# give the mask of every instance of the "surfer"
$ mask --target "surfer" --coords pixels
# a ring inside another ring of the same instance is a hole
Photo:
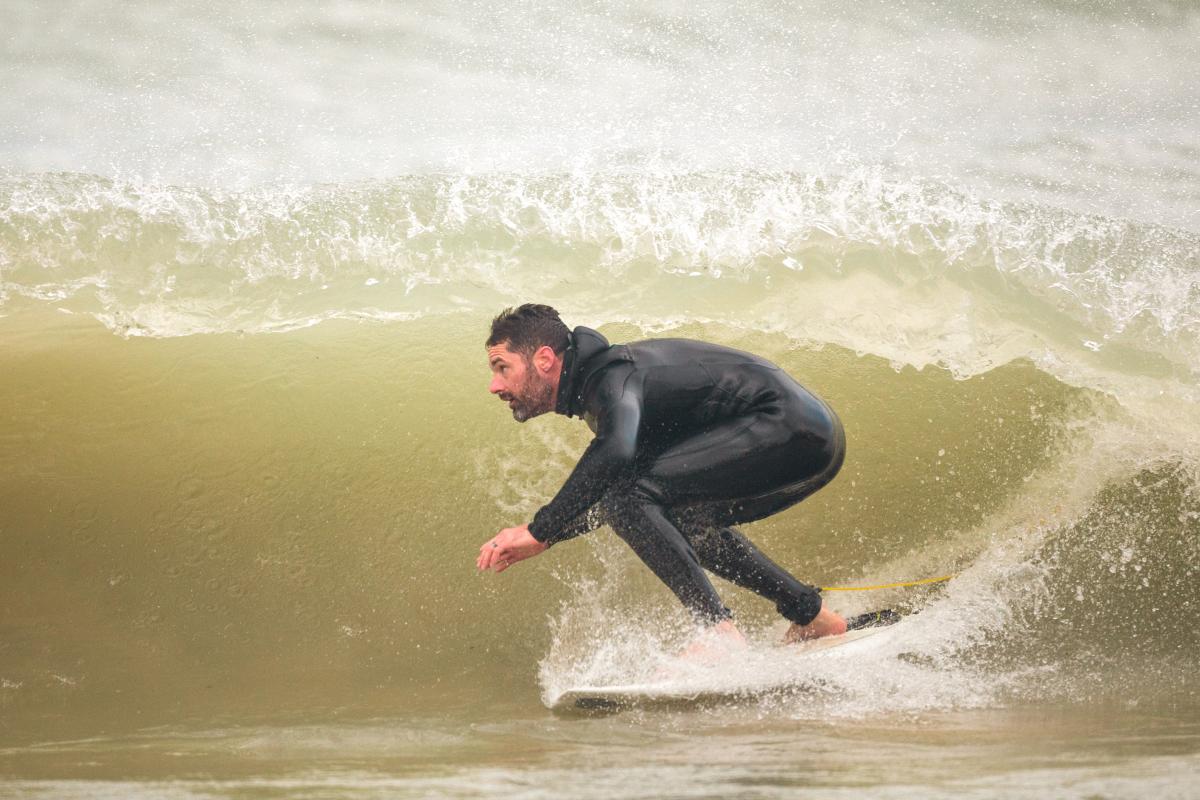
[[[582,326],[569,331],[556,310],[546,305],[526,304],[496,316],[486,343],[492,377],[489,391],[507,403],[518,423],[552,411],[584,419],[595,435],[561,489],[527,524],[502,530],[481,546],[477,568],[500,572],[563,541],[608,524],[709,631],[741,641],[742,637],[704,570],[768,598],[791,624],[784,639],[796,641],[846,632],[846,620],[823,605],[819,592],[778,566],[732,526],[764,518],[798,502],[831,481],[842,465],[845,444],[842,426],[831,409],[770,361],[748,353],[694,340],[664,339],[612,345],[598,332]]]

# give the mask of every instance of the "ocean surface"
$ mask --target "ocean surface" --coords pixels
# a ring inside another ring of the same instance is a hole
[[[0,798],[1159,798],[1200,797],[1200,81],[1200,6],[1183,2],[434,3],[0,2]],[[774,558],[816,586],[869,586],[953,574],[951,581],[919,587],[825,593],[844,614],[894,606],[910,615],[842,657],[803,658],[776,644],[784,626],[765,601],[718,582],[752,645],[712,664],[680,664],[675,654],[693,633],[669,593],[606,528],[494,576],[475,573],[477,548],[500,528],[524,522],[556,491],[589,439],[579,421],[547,416],[519,426],[487,390],[484,338],[496,312],[532,300],[620,341],[671,335],[718,341],[772,358],[834,406],[847,428],[848,456],[839,478],[803,504],[745,529]],[[609,714],[556,713],[548,707],[570,685],[640,680],[665,670],[725,691],[774,674],[781,689],[761,696]]]

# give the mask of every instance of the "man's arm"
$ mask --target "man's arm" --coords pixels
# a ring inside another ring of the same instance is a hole
[[[534,539],[528,529],[528,525],[501,530],[493,539],[481,546],[476,566],[481,570],[492,570],[498,573],[519,561],[538,555],[548,548],[549,544]],[[596,504],[573,520],[553,537],[553,543],[562,542],[591,531],[601,526],[604,521]]]
[[[630,370],[614,369],[601,377],[603,383],[598,387],[591,405],[597,419],[596,435],[555,497],[535,515],[528,527],[530,534],[539,541],[549,545],[582,532],[574,523],[592,507],[612,484],[632,467],[636,453],[642,413],[642,396],[628,379]]]
[[[552,537],[554,543],[559,543],[590,532],[606,523],[598,502],[571,521]]]

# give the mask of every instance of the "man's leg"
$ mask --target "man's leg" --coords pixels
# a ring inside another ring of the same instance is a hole
[[[777,565],[730,525],[760,519],[797,503],[824,486],[839,472],[844,456],[844,436],[839,422],[830,414],[828,426],[797,437],[795,430],[779,424],[778,415],[766,414],[751,420],[740,420],[684,442],[658,455],[640,475],[639,484],[671,507],[667,517],[691,545],[692,554],[703,567],[774,602],[780,613],[793,624],[788,637],[803,638],[844,632],[844,620],[823,607],[819,593]]]
[[[729,527],[696,529],[681,525],[681,530],[685,530],[701,564],[715,574],[774,602],[779,613],[792,623],[783,640],[788,643],[846,633],[846,622],[841,616],[824,606],[818,590],[799,581],[772,561],[736,529]]]
[[[817,589],[801,582],[766,556],[738,531],[731,527],[710,528],[698,530],[685,528],[701,566],[722,578],[751,591],[773,602],[781,616],[798,625],[808,625],[821,611],[822,600]]]
[[[731,613],[723,604],[703,569],[691,544],[667,515],[659,497],[635,483],[614,487],[601,501],[604,519],[661,581],[662,580],[701,624],[715,624],[731,618]]]
[[[646,453],[631,479],[611,488],[600,502],[603,518],[649,567],[701,621],[713,623],[731,618],[703,569],[698,554],[670,513],[703,507],[715,527],[759,519],[790,506],[828,482],[840,467],[845,446],[840,423],[825,405],[811,396],[781,400],[780,404],[726,422],[654,453]],[[772,595],[796,622],[820,611],[819,596],[771,562],[738,535],[724,567]],[[756,564],[762,575],[747,567]]]

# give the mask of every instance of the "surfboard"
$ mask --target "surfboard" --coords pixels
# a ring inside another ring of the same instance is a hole
[[[744,698],[756,698],[787,691],[790,685],[776,681],[717,687],[707,686],[691,686],[668,681],[604,686],[584,686],[574,687],[559,694],[550,704],[551,709],[557,711],[618,711],[624,709],[699,705],[734,701]],[[877,634],[899,620],[901,616],[890,609],[861,615],[847,620],[849,630],[843,635],[818,639],[784,646],[801,659],[829,650],[842,647]]]

